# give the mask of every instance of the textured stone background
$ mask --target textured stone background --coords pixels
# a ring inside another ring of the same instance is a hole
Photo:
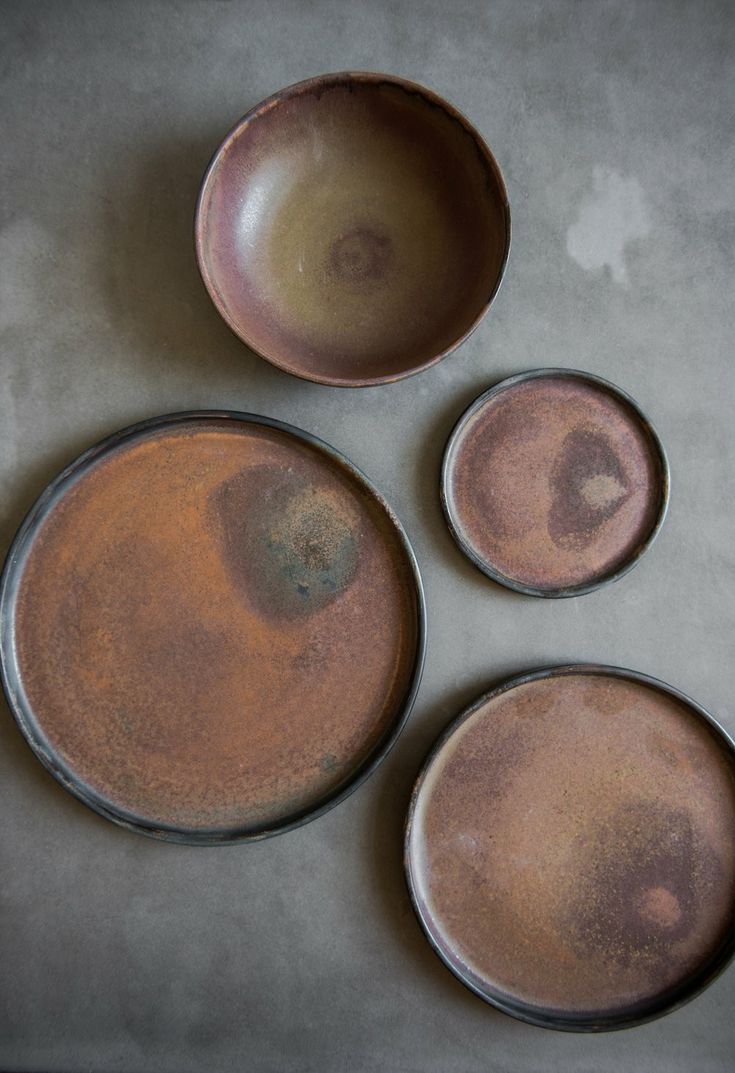
[[[295,423],[327,439],[362,467],[388,496],[407,525],[425,575],[430,625],[427,671],[414,713],[398,747],[370,782],[328,816],[296,832],[250,847],[208,850],[159,844],[115,829],[64,793],[33,759],[4,708],[0,714],[0,1066],[3,1070],[248,1071],[267,1073],[547,1073],[725,1073],[735,1065],[735,967],[694,1003],[654,1025],[594,1039],[553,1033],[516,1024],[471,995],[435,960],[411,914],[401,873],[401,828],[409,787],[423,754],[443,724],[489,683],[504,675],[550,662],[586,660],[625,664],[663,678],[695,696],[735,730],[731,669],[735,599],[733,516],[733,74],[735,9],[730,2],[483,2],[213,1],[209,2],[0,4],[0,478],[0,533],[4,546],[44,483],[82,448],[123,425],[164,411],[207,406],[254,410]],[[466,345],[438,367],[394,386],[345,391],[297,382],[250,354],[220,322],[199,280],[192,255],[191,224],[197,185],[210,155],[232,122],[267,93],[317,72],[348,68],[383,69],[427,83],[466,112],[486,136],[506,173],[515,234],[508,273],[493,311]],[[674,489],[669,519],[653,551],[618,585],[572,601],[534,601],[494,587],[462,559],[443,526],[436,490],[440,451],[455,418],[478,392],[502,376],[538,365],[574,365],[608,377],[635,396],[656,423],[670,454]]]

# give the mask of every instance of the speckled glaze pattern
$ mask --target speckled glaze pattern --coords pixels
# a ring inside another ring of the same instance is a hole
[[[668,467],[664,450],[650,424],[628,397],[604,380],[571,370],[539,370],[506,380],[478,398],[461,419],[448,444],[444,461],[442,491],[445,511],[456,539],[477,565],[496,580],[535,595],[575,595],[621,575],[634,564],[658,532],[666,512],[669,490]]]
[[[10,697],[28,737],[83,797],[112,815],[164,834],[168,828],[203,841],[270,833],[334,799],[392,740],[413,696],[422,657],[423,634],[421,584],[407,540],[386,505],[347,461],[312,439],[262,419],[204,414],[165,419],[126,435],[63,483],[50,506],[10,558],[3,599],[3,654]]]
[[[326,75],[285,89],[253,109],[224,140],[205,176],[197,209],[195,235],[199,268],[214,303],[233,330],[258,353],[288,372],[323,383],[357,386],[396,380],[438,361],[466,336],[487,309],[501,281],[510,242],[509,206],[499,167],[478,133],[460,113],[427,89],[391,76],[363,73]]]
[[[540,672],[509,683],[479,701],[452,726],[428,761],[415,790],[407,838],[407,868],[419,917],[441,956],[473,989],[510,1012],[541,1024],[589,1029],[615,1027],[657,1015],[705,982],[709,972],[722,967],[723,948],[732,944],[735,909],[735,753],[720,729],[668,687],[614,669],[573,667]]]

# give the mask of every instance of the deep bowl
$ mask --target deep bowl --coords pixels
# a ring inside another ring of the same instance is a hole
[[[321,76],[284,89],[252,109],[225,138],[205,173],[196,211],[195,240],[199,270],[216,307],[233,331],[252,349],[283,370],[309,380],[339,386],[362,386],[398,380],[438,362],[470,333],[488,309],[500,284],[510,245],[510,218],[506,191],[498,165],[480,135],[459,112],[426,88],[389,75],[348,72]]]

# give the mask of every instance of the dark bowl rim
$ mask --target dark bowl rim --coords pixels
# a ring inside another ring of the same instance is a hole
[[[633,397],[611,382],[597,375],[577,369],[562,367],[541,367],[507,377],[481,393],[461,414],[451,432],[445,446],[441,463],[440,498],[444,518],[452,536],[460,549],[476,568],[496,583],[524,595],[553,599],[563,599],[585,595],[618,581],[631,571],[658,537],[667,515],[670,500],[671,482],[670,464],[663,443],[650,419]],[[624,403],[632,412],[651,441],[658,461],[660,473],[659,503],[655,521],[645,540],[636,547],[630,555],[611,571],[603,573],[586,582],[575,585],[546,588],[530,585],[505,575],[479,554],[464,534],[453,505],[451,487],[454,453],[469,422],[490,398],[522,382],[546,377],[576,379],[597,386]]]
[[[227,133],[208,163],[201,182],[194,213],[194,243],[197,265],[204,284],[215,307],[229,328],[252,352],[282,371],[302,380],[327,386],[350,388],[376,386],[393,383],[417,374],[437,364],[461,346],[472,334],[489,311],[498,293],[506,271],[511,245],[511,215],[506,185],[499,165],[488,144],[473,123],[455,106],[424,85],[395,75],[373,71],[344,70],[315,76],[287,86],[266,97],[242,116]],[[351,81],[378,85],[386,83],[423,97],[428,103],[441,109],[452,119],[459,123],[473,140],[483,156],[496,184],[505,225],[505,246],[495,282],[488,298],[468,327],[449,347],[404,371],[373,377],[354,378],[332,377],[295,368],[276,354],[257,347],[229,314],[207,267],[204,252],[206,228],[203,204],[220,159],[248,125],[259,116],[284,100]]]
[[[297,828],[325,814],[349,796],[370,777],[396,743],[408,719],[418,693],[425,661],[427,634],[426,602],[419,565],[408,535],[394,510],[365,474],[342,453],[318,437],[284,421],[251,413],[229,410],[203,409],[170,413],[143,420],[109,435],[80,454],[51,480],[24,517],[10,545],[0,579],[0,682],[13,718],[34,755],[66,790],[99,815],[129,830],[164,841],[194,845],[224,845],[256,841]],[[397,704],[393,719],[366,758],[337,787],[308,808],[302,809],[278,822],[255,828],[203,829],[172,825],[155,825],[149,820],[115,807],[85,785],[63,761],[36,727],[37,721],[22,689],[22,677],[15,647],[14,616],[18,588],[34,539],[44,522],[66,491],[101,459],[124,445],[170,427],[197,422],[230,421],[263,426],[291,436],[327,457],[360,486],[384,513],[405,557],[415,602],[416,634],[414,661],[406,692]]]
[[[706,708],[683,692],[655,677],[619,666],[593,663],[565,663],[545,666],[506,678],[486,691],[464,708],[446,724],[433,743],[423,761],[413,784],[404,826],[403,849],[404,877],[413,911],[431,948],[448,970],[470,991],[485,1002],[513,1018],[540,1028],[577,1033],[594,1033],[627,1029],[648,1023],[677,1010],[702,993],[731,963],[735,954],[735,927],[731,927],[721,944],[700,968],[646,1006],[631,1013],[590,1014],[584,1017],[575,1017],[556,1010],[548,1010],[519,1001],[515,1002],[482,987],[470,971],[463,972],[444,952],[421,908],[418,884],[414,877],[412,866],[411,841],[414,817],[419,795],[429,770],[446,743],[460,726],[487,702],[514,688],[534,681],[557,677],[584,675],[619,678],[639,684],[672,697],[705,723],[718,743],[726,752],[735,768],[735,739]]]

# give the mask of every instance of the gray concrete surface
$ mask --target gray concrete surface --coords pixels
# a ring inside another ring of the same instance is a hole
[[[3,545],[53,472],[91,442],[127,423],[165,411],[208,406],[256,410],[307,428],[346,452],[390,496],[414,542],[426,583],[430,628],[426,675],[409,727],[381,770],[347,802],[309,827],[252,847],[206,850],[158,844],[114,828],[65,794],[32,757],[4,708],[0,714],[0,1069],[15,1070],[313,1073],[613,1073],[725,1073],[735,1067],[735,967],[690,1006],[650,1026],[594,1038],[551,1033],[518,1024],[473,998],[434,958],[410,912],[401,872],[401,827],[411,781],[429,744],[446,721],[487,684],[510,672],[564,660],[608,661],[653,673],[694,695],[735,730],[731,656],[735,615],[733,295],[733,73],[735,10],[730,2],[558,2],[257,0],[237,2],[3,3],[0,12],[0,342],[1,530]],[[394,386],[344,391],[297,382],[250,354],[221,323],[196,275],[190,225],[199,177],[223,133],[248,108],[276,88],[321,71],[349,68],[384,69],[427,83],[465,110],[487,137],[507,175],[515,239],[506,280],[492,313],[459,352],[429,372]],[[674,479],[670,517],[653,551],[618,585],[570,602],[536,601],[493,587],[461,557],[442,524],[436,488],[441,447],[457,415],[479,391],[504,375],[542,364],[582,367],[618,382],[651,414],[669,450]]]

